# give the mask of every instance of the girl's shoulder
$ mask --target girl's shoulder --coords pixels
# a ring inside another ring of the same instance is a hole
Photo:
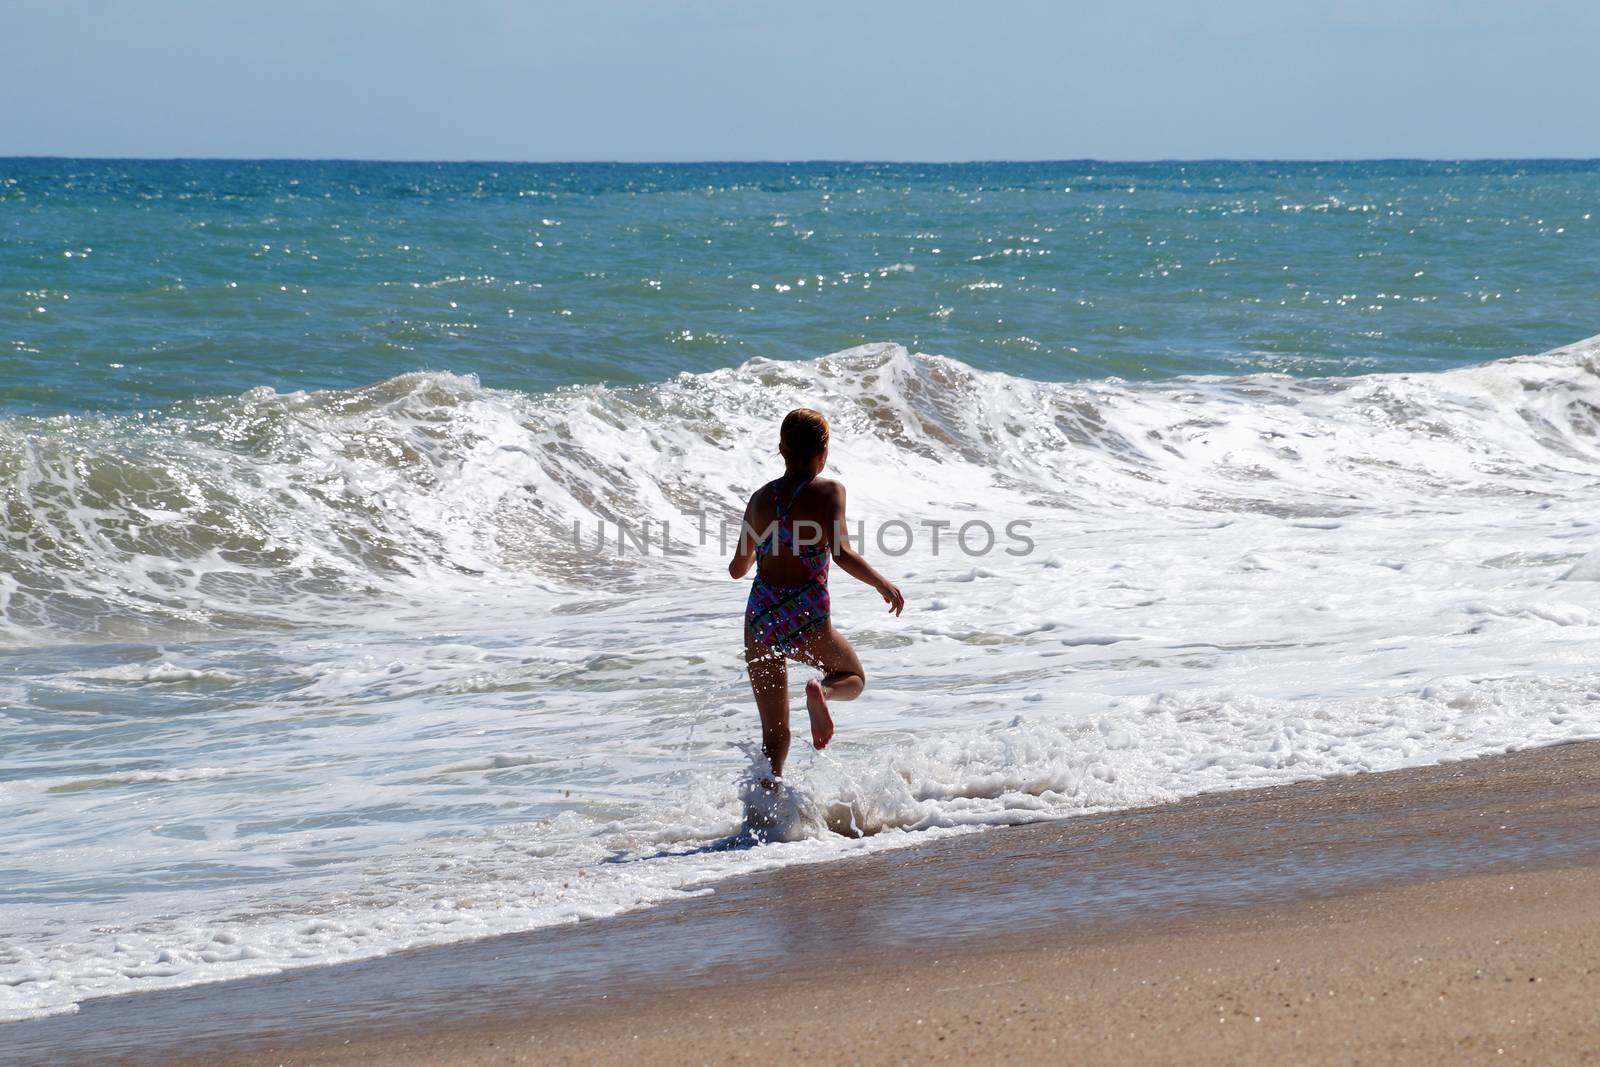
[[[810,487],[822,494],[832,496],[844,493],[844,484],[839,480],[818,477],[810,483]]]
[[[844,498],[844,487],[842,482],[834,479],[819,478],[813,480],[807,487],[804,495],[807,509],[814,512],[818,509],[830,511],[839,506]]]
[[[769,505],[774,497],[774,493],[777,479],[763,484],[752,493],[748,505],[752,510],[761,509],[763,505]]]

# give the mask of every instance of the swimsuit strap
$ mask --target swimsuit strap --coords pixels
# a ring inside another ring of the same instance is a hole
[[[796,486],[786,503],[777,481],[773,482],[775,509],[774,524],[777,528],[776,540],[780,542],[793,541],[792,533],[783,525],[788,517],[788,513],[798,495],[814,478],[809,477]],[[757,543],[757,556],[762,559],[771,551],[772,545],[764,539]]]
[[[827,544],[821,543],[802,548],[795,543],[795,553],[806,567],[811,579],[825,581],[829,558]],[[814,478],[807,478],[791,493],[787,507],[780,503],[777,507],[778,539],[783,540],[786,534],[789,542],[794,545],[795,539],[793,533],[782,525],[799,494]],[[781,494],[775,488],[775,493],[781,501]]]
[[[799,494],[813,479],[809,477],[798,485],[790,496],[786,505],[782,501],[782,495],[775,481],[774,485],[776,521],[780,523],[787,517],[788,510],[792,507]]]
[[[780,541],[793,541],[793,535],[783,524],[788,518],[789,512],[800,492],[809,484],[812,479],[808,477],[798,485],[790,495],[787,503],[783,502],[781,492],[776,482],[774,484],[775,508],[775,517],[774,521],[778,528],[777,537]]]

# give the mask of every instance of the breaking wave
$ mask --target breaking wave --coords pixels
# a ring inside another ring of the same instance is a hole
[[[265,389],[129,417],[65,416],[0,422],[0,481],[4,482],[0,625],[15,640],[134,637],[328,622],[382,598],[423,604],[467,580],[566,585],[604,579],[630,588],[650,562],[585,551],[583,533],[617,523],[666,522],[682,536],[739,511],[772,464],[764,447],[783,412],[801,402],[822,408],[835,423],[834,467],[877,511],[911,517],[939,508],[980,515],[1058,509],[1080,514],[1145,508],[1264,514],[1312,522],[1353,515],[1450,509],[1487,498],[1526,503],[1550,493],[1557,482],[1591,485],[1600,451],[1600,339],[1546,353],[1440,373],[1301,379],[1275,375],[1166,381],[1047,383],[976,370],[956,360],[873,344],[800,364],[763,361],[639,388],[577,387],[537,396],[486,388],[470,377],[414,372],[360,390],[281,394]]]

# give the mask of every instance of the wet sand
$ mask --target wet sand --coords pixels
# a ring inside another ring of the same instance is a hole
[[[0,1061],[285,1064],[460,1064],[636,1061],[718,1063],[806,1057],[821,1062],[1265,1062],[1281,1060],[1600,1063],[1600,744],[1578,744],[1446,765],[1196,798],[1172,805],[988,832],[831,864],[785,869],[717,885],[714,894],[623,917],[313,971],[86,1003],[81,1014],[0,1028]]]
[[[1600,871],[1589,868],[1456,878],[1354,894],[1318,904],[1267,908],[1119,938],[1075,940],[1046,937],[1034,946],[954,952],[915,962],[889,960],[847,973],[778,979],[689,992],[619,1009],[341,1046],[315,1047],[235,1062],[445,1064],[532,1063],[902,1063],[1180,1063],[1385,1062],[1455,1064],[1464,1062],[1587,1063],[1600,1061]]]

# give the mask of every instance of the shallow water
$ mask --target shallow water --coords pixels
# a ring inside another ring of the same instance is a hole
[[[87,997],[254,974],[613,913],[690,891],[710,878],[1008,823],[1137,805],[1209,790],[1416,764],[1600,734],[1600,682],[1589,661],[1600,613],[1595,515],[1600,342],[1508,359],[1592,331],[1596,231],[1581,209],[1597,181],[1589,164],[936,168],[529,168],[43,163],[0,163],[0,264],[28,290],[4,306],[0,648],[0,1019],[64,1011]],[[840,574],[833,602],[870,672],[867,698],[838,709],[839,737],[825,755],[797,746],[791,789],[754,834],[741,789],[756,731],[737,651],[744,586],[727,580],[716,525],[775,471],[769,443],[781,413],[802,402],[828,412],[837,436],[832,458],[875,559],[908,593],[903,618]],[[654,531],[649,550],[615,548],[619,522]],[[675,342],[669,322],[722,342]]]

